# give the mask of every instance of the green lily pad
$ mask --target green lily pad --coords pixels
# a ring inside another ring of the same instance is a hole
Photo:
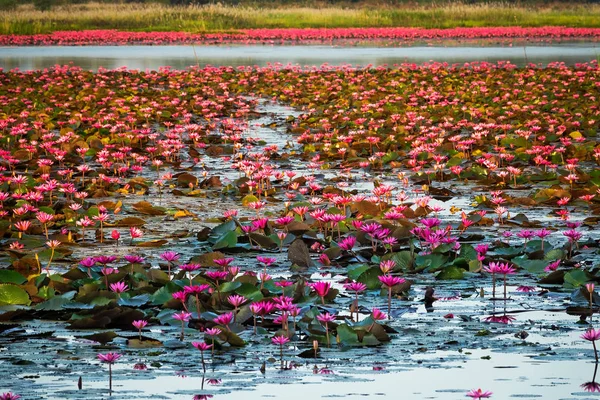
[[[579,287],[590,281],[591,277],[585,271],[576,269],[578,270],[573,270],[566,273],[564,277],[564,287],[571,289]]]
[[[5,305],[29,305],[31,302],[28,294],[25,290],[18,286],[10,284],[0,284],[0,306]]]
[[[26,282],[27,282],[27,280],[24,276],[17,272],[12,270],[0,270],[0,283],[10,283],[18,285],[20,285]]]
[[[235,347],[241,347],[245,346],[246,342],[242,339],[236,334],[223,328],[222,329],[222,335],[220,336],[225,336],[226,340],[226,342]]]
[[[377,278],[382,274],[381,270],[377,267],[371,267],[360,275],[357,280],[357,281],[366,285],[369,290],[376,289],[381,287],[381,281]]]
[[[236,246],[237,242],[237,235],[235,231],[229,231],[221,236],[213,246],[213,250],[216,250],[226,248],[232,248]]]
[[[220,291],[223,293],[233,292],[234,291],[242,286],[242,283],[238,282],[226,282],[220,285]]]
[[[217,237],[219,237],[223,235],[228,232],[231,232],[235,230],[237,226],[235,222],[236,221],[230,220],[228,221],[223,223],[219,225],[212,229],[211,234]]]
[[[252,301],[258,301],[262,300],[264,296],[260,290],[252,284],[246,283],[242,283],[239,287],[235,289],[236,293],[243,296]]]
[[[456,266],[449,266],[445,268],[436,276],[436,279],[441,280],[459,280],[463,278],[463,273],[464,275],[465,270]]]

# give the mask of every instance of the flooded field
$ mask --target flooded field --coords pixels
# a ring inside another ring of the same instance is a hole
[[[141,72],[124,69],[92,73],[73,67],[0,74],[2,197],[0,295],[0,364],[8,376],[0,388],[33,399],[119,398],[216,399],[403,397],[409,399],[458,399],[479,388],[497,398],[588,399],[598,395],[593,338],[597,307],[598,238],[599,80],[597,63],[520,68],[505,62],[496,64],[402,66],[395,69],[313,68],[191,68]]]

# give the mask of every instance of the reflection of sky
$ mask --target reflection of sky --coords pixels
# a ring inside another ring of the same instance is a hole
[[[238,371],[233,375],[218,372],[213,375],[223,379],[220,385],[212,386],[205,383],[203,391],[201,376],[196,367],[186,371],[186,378],[180,378],[172,374],[166,375],[155,370],[135,374],[126,370],[131,365],[116,364],[114,368],[113,383],[114,394],[116,399],[150,398],[143,396],[151,393],[160,398],[188,400],[196,393],[213,393],[214,399],[241,400],[259,400],[267,398],[294,400],[334,398],[352,399],[385,398],[455,400],[465,398],[467,390],[479,388],[493,392],[492,399],[529,398],[560,399],[590,398],[579,385],[590,380],[595,369],[589,360],[549,362],[524,355],[505,354],[484,350],[473,350],[465,349],[463,355],[455,351],[414,354],[414,360],[421,360],[431,368],[405,368],[387,365],[383,373],[362,367],[350,370],[331,365],[335,375],[313,375],[311,363],[294,371],[278,371],[269,363],[264,378],[256,371]],[[54,388],[62,395],[68,394],[64,389],[65,382],[55,376],[41,376],[35,383]],[[86,379],[85,387],[88,393],[106,389],[106,380]],[[441,357],[447,361],[442,365],[435,365]],[[81,398],[68,395],[62,398]]]
[[[257,45],[241,46],[92,46],[6,47],[0,48],[0,67],[6,69],[19,68],[23,70],[42,69],[71,62],[85,69],[97,69],[101,67],[112,69],[125,66],[131,69],[156,69],[161,66],[169,66],[180,69],[195,65],[204,66],[208,64],[215,66],[265,65],[276,62],[284,64],[319,65],[326,63],[333,65],[351,64],[356,65],[391,65],[399,63],[422,63],[433,61],[460,63],[479,61],[494,62],[508,60],[517,65],[523,65],[528,62],[545,64],[558,61],[569,64],[588,62],[597,58],[600,54],[594,43],[590,44],[516,47],[398,47],[394,48],[370,47],[292,46],[261,46]]]

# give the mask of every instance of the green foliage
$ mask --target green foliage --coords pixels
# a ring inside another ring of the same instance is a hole
[[[30,303],[29,294],[25,290],[18,286],[10,284],[2,284],[0,287],[0,306],[5,305],[29,305]]]
[[[15,9],[19,2],[16,0],[0,0],[0,10],[10,10]]]
[[[11,283],[15,284],[20,285],[26,282],[27,280],[24,276],[17,272],[12,270],[0,270],[0,283]]]

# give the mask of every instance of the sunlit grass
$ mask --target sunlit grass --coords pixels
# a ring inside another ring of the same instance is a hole
[[[48,11],[38,11],[31,5],[21,5],[14,10],[0,13],[0,34],[26,34],[47,33],[59,30],[111,29],[139,31],[181,31],[196,32],[219,31],[254,28],[387,27],[395,26],[437,28],[495,26],[551,26],[600,27],[600,5],[585,4],[547,5],[513,5],[509,3],[469,4],[418,5],[394,7],[383,6],[377,7],[340,8],[330,7],[321,8],[293,7],[266,8],[262,7],[213,5],[172,7],[159,4],[111,4],[90,3],[84,4],[56,7]]]

